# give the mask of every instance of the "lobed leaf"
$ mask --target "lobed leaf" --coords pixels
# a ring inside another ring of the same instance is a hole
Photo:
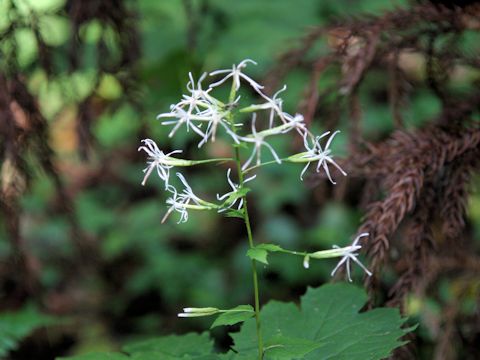
[[[265,360],[287,359],[284,354],[294,354],[290,358],[299,358],[309,360],[333,359],[366,360],[382,359],[389,356],[392,350],[404,343],[398,339],[412,329],[401,328],[406,319],[401,317],[398,309],[382,308],[362,313],[358,313],[368,299],[364,290],[348,284],[329,284],[316,289],[308,289],[307,293],[301,299],[301,309],[290,303],[270,302],[261,310],[262,331],[266,347],[276,345],[278,349],[273,347],[265,352]],[[235,350],[244,355],[249,354],[253,357],[256,352],[256,329],[254,320],[247,320],[243,326],[240,332],[232,335]],[[304,345],[297,339],[305,340]]]

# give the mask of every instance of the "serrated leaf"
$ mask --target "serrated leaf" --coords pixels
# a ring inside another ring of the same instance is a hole
[[[255,260],[268,265],[267,256],[268,256],[268,252],[267,250],[256,247],[248,249],[248,250],[246,254],[250,259]]]
[[[265,360],[273,360],[284,359],[283,353],[305,351],[301,358],[308,360],[334,359],[345,360],[373,360],[388,357],[391,351],[404,343],[398,340],[410,330],[401,328],[406,319],[401,317],[398,309],[382,308],[362,313],[358,313],[368,298],[364,290],[348,284],[329,284],[316,289],[309,289],[301,301],[301,310],[292,304],[276,302],[271,302],[262,308],[261,314],[264,343],[283,345],[283,350],[265,352]],[[235,350],[244,355],[248,354],[253,357],[256,353],[256,325],[254,320],[249,320],[244,323],[240,332],[231,334],[234,340]],[[306,343],[302,345],[294,340],[303,339],[315,342],[319,347],[312,348]]]
[[[307,339],[301,338],[294,338],[288,337],[279,336],[273,337],[267,341],[264,346],[264,351],[266,358],[272,358],[280,360],[289,360],[299,358],[304,356],[322,345],[322,343]]]
[[[250,305],[239,305],[228,312],[220,314],[216,319],[210,327],[213,328],[218,326],[233,325],[238,323],[243,322],[255,315],[253,307]]]

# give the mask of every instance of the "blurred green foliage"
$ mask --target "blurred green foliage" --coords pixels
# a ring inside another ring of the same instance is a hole
[[[224,152],[222,142],[199,153],[191,143],[189,133],[171,140],[166,129],[155,120],[155,115],[168,109],[185,87],[188,71],[197,73],[230,66],[245,58],[255,59],[259,65],[248,69],[259,80],[272,66],[281,52],[298,44],[297,39],[308,27],[364,12],[374,14],[407,3],[403,1],[298,0],[188,1],[127,1],[127,6],[137,14],[142,58],[134,66],[138,81],[135,97],[140,106],[125,100],[124,73],[103,73],[97,80],[96,44],[103,35],[113,58],[120,48],[115,30],[94,20],[82,25],[80,33],[85,43],[81,68],[68,74],[66,54],[71,28],[63,9],[65,0],[18,0],[19,15],[28,19],[34,9],[40,32],[47,45],[56,51],[55,63],[59,71],[48,75],[38,62],[39,53],[34,34],[27,24],[14,30],[18,46],[17,60],[52,130],[51,141],[65,181],[74,188],[74,209],[81,231],[98,246],[98,272],[84,274],[78,269],[79,277],[95,277],[92,281],[75,281],[65,275],[70,263],[79,256],[73,243],[67,216],[56,211],[55,187],[40,170],[33,174],[29,190],[22,199],[21,231],[28,246],[43,265],[40,278],[42,287],[54,292],[76,284],[88,298],[98,299],[87,311],[95,321],[109,328],[102,336],[115,339],[126,337],[141,338],[209,327],[206,319],[177,320],[175,315],[183,305],[230,307],[251,301],[250,272],[243,229],[239,219],[222,219],[213,213],[194,213],[186,224],[177,225],[173,219],[161,226],[160,221],[166,210],[162,185],[156,179],[141,187],[144,158],[132,156],[143,137],[151,137],[167,148],[187,147],[196,158]],[[349,244],[362,214],[346,203],[325,202],[321,190],[308,188],[299,179],[297,165],[266,167],[251,188],[255,241],[277,243],[286,248],[313,250]],[[327,281],[335,260],[312,262],[310,270],[302,268],[301,260],[279,254],[269,257],[270,265],[261,269],[262,299],[292,299],[304,292],[306,284],[318,285]],[[393,129],[388,103],[371,97],[382,85],[381,74],[371,72],[362,86],[361,96],[365,120],[362,130],[367,137],[379,138]],[[77,105],[93,91],[99,109],[92,128],[95,140],[93,157],[86,163],[78,159],[73,120],[78,114]],[[20,331],[6,322],[9,315],[0,315],[0,334],[2,356],[35,327],[49,323],[36,313],[19,311]],[[416,89],[405,117],[409,127],[419,126],[439,111],[440,104],[430,93]],[[192,170],[192,186],[208,193],[219,192],[224,184],[222,168],[211,166]],[[286,110],[293,113],[309,76],[304,70],[296,70],[286,80],[289,90],[285,103]],[[480,238],[480,197],[477,192],[469,202],[469,216],[476,238]],[[348,127],[346,114],[342,114],[341,133],[333,146],[335,152],[346,154]],[[0,258],[5,260],[12,254],[3,225],[0,234]],[[9,25],[8,1],[0,1],[0,31]],[[320,79],[319,88],[327,88],[338,75],[335,69]],[[422,309],[431,305],[412,298],[412,314],[422,317]],[[95,326],[78,321],[77,333],[88,334]],[[96,174],[90,185],[75,185],[91,171]],[[74,349],[87,351],[81,342],[88,337],[80,335]],[[292,144],[279,142],[280,153],[288,153]],[[1,53],[8,53],[10,44],[0,41]],[[78,301],[75,293],[68,294],[75,309]],[[464,46],[479,39],[473,33]],[[217,331],[221,346],[226,333]],[[190,15],[186,9],[185,2],[190,3],[193,9]],[[313,126],[324,128],[321,117]],[[324,42],[317,51],[327,52]],[[193,30],[194,40],[189,39]]]
[[[43,314],[31,304],[16,311],[8,312],[4,312],[0,314],[0,355],[2,358],[6,357],[9,352],[17,347],[20,341],[34,331],[35,329],[51,325],[59,321],[53,317]]]

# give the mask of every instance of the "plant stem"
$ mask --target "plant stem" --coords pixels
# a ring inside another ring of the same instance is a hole
[[[251,260],[253,278],[254,294],[255,301],[254,304],[257,335],[259,356],[258,359],[261,360],[263,359],[263,342],[261,330],[260,310],[259,295],[259,291],[258,278],[256,266],[256,260]],[[247,202],[247,198],[245,194],[243,198],[244,220],[247,232],[249,247],[252,248],[254,247],[253,237],[251,227],[249,216]],[[243,187],[244,178],[243,173],[241,169],[241,165],[238,147],[235,147],[235,157],[237,165],[237,169],[239,178],[239,185]]]
[[[256,326],[258,349],[258,359],[263,360],[263,340],[261,330],[260,308],[259,295],[258,275],[257,274],[256,260],[252,259],[251,262],[253,279],[254,293],[254,303]],[[244,220],[247,232],[248,240],[250,249],[254,247],[253,237],[251,227],[248,210],[246,195],[244,195],[243,200]],[[234,145],[235,158],[239,180],[239,187],[243,187],[244,183],[244,174],[242,170],[239,148]],[[233,82],[229,98],[229,103],[233,103],[235,99],[236,93],[235,85]],[[232,124],[233,124],[232,114],[230,111],[229,117]],[[235,126],[232,126],[232,130],[235,134],[236,132]]]

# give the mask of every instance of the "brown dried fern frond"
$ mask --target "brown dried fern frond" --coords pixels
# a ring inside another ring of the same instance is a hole
[[[348,180],[364,191],[359,204],[366,212],[358,231],[370,233],[366,249],[374,276],[365,280],[374,304],[373,298],[382,298],[391,306],[398,306],[403,312],[409,295],[425,296],[433,290],[431,286],[442,275],[454,269],[463,269],[456,276],[478,277],[475,264],[480,263],[480,256],[475,253],[473,242],[467,231],[466,206],[471,190],[471,180],[480,170],[480,129],[478,115],[480,108],[480,92],[474,78],[458,77],[459,73],[480,69],[479,55],[480,48],[463,50],[459,45],[464,34],[480,30],[480,7],[476,5],[458,7],[427,2],[408,8],[401,8],[375,16],[361,16],[327,26],[314,28],[301,40],[299,46],[283,54],[269,76],[269,85],[275,88],[280,80],[294,68],[301,68],[312,74],[299,108],[309,123],[317,118],[330,128],[329,113],[348,114],[348,123],[351,155],[339,163],[349,174]],[[384,119],[392,124],[392,133],[378,133],[366,140],[360,129],[370,110],[361,99],[374,93],[363,92],[363,84],[372,70],[384,74],[385,84],[378,84],[391,111],[391,117]],[[405,109],[419,90],[429,92],[440,104],[440,112],[428,119],[424,119],[421,127],[407,129]],[[335,84],[321,87],[323,74],[333,68],[341,74]],[[393,284],[387,285],[381,270],[386,267],[398,276]],[[394,358],[413,358],[414,344],[396,354]],[[468,92],[452,86],[453,80],[469,83]],[[454,312],[448,326],[458,323],[460,315]],[[315,46],[320,39],[326,39],[327,45],[319,50]],[[323,175],[315,173],[313,183],[321,183],[324,179]],[[453,333],[446,331],[440,343],[445,344]]]

